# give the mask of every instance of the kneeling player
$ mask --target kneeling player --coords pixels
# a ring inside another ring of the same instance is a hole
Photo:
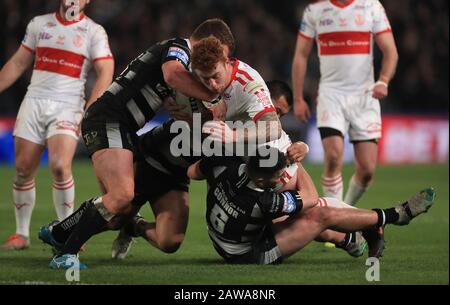
[[[275,186],[280,174],[284,171],[287,163],[283,154],[277,151],[268,155],[275,153],[278,159],[275,165],[270,167],[261,167],[261,154],[250,158],[246,164],[237,158],[218,158],[214,157],[203,159],[189,168],[188,176],[193,179],[201,179],[206,178],[210,186],[207,197],[207,212],[206,217],[209,235],[217,252],[229,263],[273,264],[279,262],[300,250],[325,230],[332,229],[349,234],[343,244],[348,243],[352,232],[362,231],[369,244],[369,256],[380,257],[384,246],[384,240],[377,232],[387,224],[406,225],[415,217],[427,211],[432,206],[436,193],[430,188],[423,190],[404,203],[393,208],[368,210],[358,209],[341,209],[329,207],[317,207],[304,210],[301,196],[295,190],[276,193],[270,190]],[[274,223],[270,221],[282,215],[289,215],[284,221]],[[324,198],[327,202],[337,201],[332,198]]]

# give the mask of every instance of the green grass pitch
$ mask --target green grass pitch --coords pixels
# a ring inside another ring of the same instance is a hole
[[[87,243],[86,251],[81,254],[81,260],[88,265],[89,269],[81,272],[81,283],[142,284],[374,284],[365,280],[366,269],[365,262],[366,257],[353,259],[341,250],[326,248],[321,244],[314,242],[279,266],[234,266],[224,264],[213,248],[207,235],[204,217],[205,207],[205,187],[203,183],[193,183],[190,196],[190,219],[186,238],[181,248],[174,254],[164,254],[153,248],[142,239],[137,241],[126,260],[114,262],[111,258],[111,243],[117,233],[109,232],[96,236]],[[365,208],[390,206],[408,198],[412,194],[424,187],[433,186],[437,192],[437,202],[433,208],[406,227],[389,226],[386,230],[387,248],[381,262],[379,284],[449,284],[449,209],[448,164],[441,165],[399,166],[380,166],[377,171],[374,185],[365,196],[359,206]],[[31,283],[66,283],[65,272],[49,270],[48,266],[51,256],[50,249],[37,239],[37,228],[56,217],[51,199],[51,178],[47,167],[40,168],[37,178],[37,201],[32,220],[32,246],[28,251],[0,252],[0,284]],[[16,229],[11,194],[12,168],[3,166],[0,169],[0,238],[2,242]],[[100,193],[89,162],[76,162],[73,169],[76,185],[77,203]],[[321,166],[305,165],[317,184],[320,178]],[[347,165],[344,172],[347,182],[353,168]],[[145,217],[153,219],[149,207],[143,207]]]

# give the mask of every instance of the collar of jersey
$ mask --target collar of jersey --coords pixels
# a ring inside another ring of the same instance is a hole
[[[355,0],[349,0],[348,2],[344,3],[340,3],[339,1],[335,0],[330,0],[331,3],[336,6],[340,8],[344,8],[352,4]]]
[[[57,13],[56,11],[55,16],[58,22],[65,26],[71,25],[77,23],[81,21],[85,18],[85,14],[83,13],[81,13],[78,20],[77,19],[73,20],[66,20],[61,17],[58,11]]]
[[[239,61],[237,58],[230,58],[230,61],[234,62],[234,63],[233,69],[230,81],[225,89],[225,90],[229,89],[229,88],[234,80],[236,79],[236,73],[237,73],[240,62]]]

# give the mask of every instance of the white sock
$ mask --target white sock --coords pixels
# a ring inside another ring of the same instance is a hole
[[[356,209],[356,208],[350,205],[349,205],[342,201],[335,198],[325,197],[320,197],[319,200],[317,207],[326,207],[341,208],[345,208]]]
[[[16,228],[16,233],[24,236],[29,238],[30,224],[32,213],[35,203],[36,194],[35,189],[35,184],[34,180],[26,182],[14,182],[13,187],[13,201],[15,206]]]
[[[367,190],[369,188],[365,187],[362,187],[356,180],[355,175],[353,175],[349,183],[348,189],[345,198],[345,202],[353,206],[357,203],[362,196]]]
[[[72,177],[67,180],[62,182],[58,182],[54,181],[53,184],[53,200],[55,208],[58,218],[60,221],[64,219],[73,213],[74,209],[75,186],[74,181]]]
[[[337,175],[339,176],[333,177],[326,177],[322,176],[322,180],[321,181],[324,197],[330,197],[338,199],[342,201],[343,195],[343,182],[341,174]]]

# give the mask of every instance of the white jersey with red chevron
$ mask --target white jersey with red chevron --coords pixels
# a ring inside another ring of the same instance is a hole
[[[223,100],[226,102],[227,107],[226,120],[229,121],[240,121],[244,122],[257,120],[264,114],[272,111],[276,111],[271,101],[270,93],[263,79],[258,72],[245,63],[236,59],[232,59],[233,71],[230,83],[222,95]]]
[[[222,95],[222,97],[227,106],[226,121],[241,121],[245,124],[253,121],[257,121],[262,116],[269,112],[276,112],[275,108],[272,102],[269,90],[265,82],[258,72],[245,63],[236,59],[232,59],[233,71],[230,83]],[[273,147],[278,148],[281,152],[286,153],[287,149],[292,143],[288,135],[282,130],[281,138],[267,143],[257,143],[260,145],[264,144]],[[295,163],[288,166],[276,188],[278,190],[284,187],[296,173],[297,169],[297,164]]]
[[[26,33],[21,46],[35,54],[35,60],[33,73],[26,97],[56,100],[75,104],[84,105],[85,85],[87,74],[94,61],[112,58],[107,35],[103,27],[82,14],[78,20],[68,21],[61,18],[57,12],[36,17],[28,24]]]
[[[390,32],[391,28],[384,9],[378,0],[348,0],[345,4],[335,0],[327,0],[311,4],[306,7],[298,34],[307,39],[315,38],[317,42],[321,76],[319,92],[331,92],[356,95],[364,94],[374,83],[373,58],[373,37],[383,33]]]

